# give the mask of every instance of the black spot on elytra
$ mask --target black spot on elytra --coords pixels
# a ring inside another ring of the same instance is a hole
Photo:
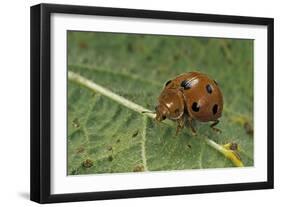
[[[182,87],[186,90],[191,88],[191,83],[189,81],[185,80],[181,82],[181,87]]]
[[[198,112],[200,108],[197,102],[194,102],[192,105],[192,109],[194,112]]]
[[[170,80],[166,82],[165,85],[166,86],[168,86],[171,82],[171,80]]]
[[[207,84],[206,87],[207,92],[210,94],[212,93],[212,89],[211,85]]]
[[[218,109],[218,105],[216,104],[215,104],[212,109],[214,115],[217,113]]]

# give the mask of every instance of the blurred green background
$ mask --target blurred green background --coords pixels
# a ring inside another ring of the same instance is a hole
[[[104,33],[100,32],[84,32],[68,31],[67,35],[68,53],[68,70],[76,73],[152,111],[156,105],[158,97],[166,81],[182,73],[190,71],[200,71],[206,73],[218,82],[224,95],[224,108],[223,115],[218,126],[223,131],[219,135],[209,128],[209,124],[196,123],[197,136],[192,136],[189,129],[185,128],[179,135],[175,136],[176,125],[172,127],[159,124],[119,104],[72,81],[68,81],[68,175],[82,174],[151,171],[234,167],[231,162],[200,139],[200,135],[204,135],[220,144],[234,142],[240,145],[240,155],[245,166],[253,166],[253,72],[253,40],[190,37]]]

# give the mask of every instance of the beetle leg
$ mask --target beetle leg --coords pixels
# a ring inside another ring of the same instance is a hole
[[[219,120],[217,120],[213,122],[210,126],[214,131],[221,133],[222,131],[219,129],[215,127],[219,122]]]
[[[192,133],[192,135],[196,135],[196,131],[194,127],[193,128],[192,119],[189,115],[188,117],[188,123],[191,129]]]
[[[178,120],[177,118],[177,123],[178,123],[176,131],[176,136],[177,136],[180,130],[184,128],[184,116],[181,116]]]

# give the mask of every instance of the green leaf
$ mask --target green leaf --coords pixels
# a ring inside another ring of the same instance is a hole
[[[253,136],[251,132],[252,120],[252,99],[253,95],[252,64],[252,40],[234,40],[207,38],[180,38],[163,36],[118,34],[77,32],[68,32],[68,70],[76,73],[143,107],[153,110],[165,81],[181,73],[192,70],[198,70],[209,74],[218,81],[224,94],[225,110],[218,126],[223,132],[219,134],[210,129],[209,124],[196,122],[197,136],[192,136],[189,129],[185,128],[179,135],[175,137],[176,125],[157,124],[151,119],[101,94],[88,89],[74,81],[68,80],[68,174],[81,174],[164,170],[233,167],[233,163],[205,142],[204,137],[211,139],[220,144],[232,142],[239,144],[241,158],[245,166],[253,166]]]

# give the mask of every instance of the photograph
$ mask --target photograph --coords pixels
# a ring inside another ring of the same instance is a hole
[[[40,203],[66,202],[190,194],[224,192],[274,188],[274,125],[273,88],[274,78],[273,68],[274,49],[274,19],[244,15],[196,13],[77,5],[39,4],[31,7],[31,71],[30,75],[31,83],[30,189],[31,200]]]
[[[254,85],[254,39],[249,39],[149,34],[121,33],[93,31],[85,31],[67,30],[67,153],[67,176],[91,174],[137,173],[161,171],[206,170],[225,168],[247,168],[255,166],[254,153],[254,129],[253,125]]]

